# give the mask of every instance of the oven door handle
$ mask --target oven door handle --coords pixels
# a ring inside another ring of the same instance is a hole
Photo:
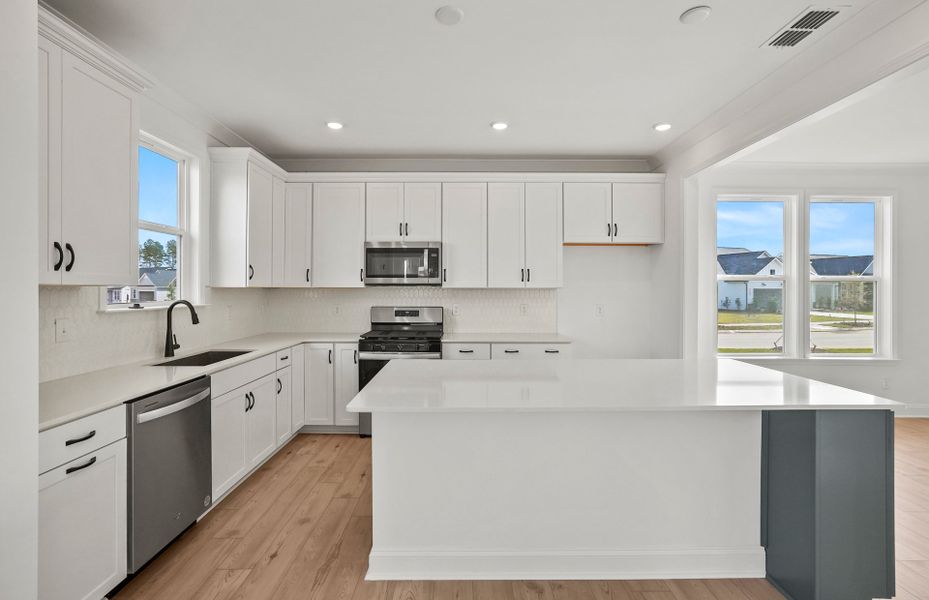
[[[196,395],[169,405],[142,413],[137,415],[137,423],[141,424],[164,417],[194,405],[203,400],[210,397],[211,389],[206,389]]]
[[[441,352],[425,353],[397,353],[375,352],[362,352],[358,354],[360,360],[383,360],[406,359],[441,359]]]

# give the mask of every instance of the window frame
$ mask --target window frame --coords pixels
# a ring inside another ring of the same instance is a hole
[[[712,253],[713,271],[719,281],[716,253],[717,203],[722,199],[740,201],[785,199],[784,237],[784,351],[780,353],[718,353],[718,300],[715,294],[712,309],[713,346],[703,345],[707,352],[720,359],[734,358],[756,360],[791,360],[841,362],[895,360],[894,333],[894,312],[895,302],[893,290],[894,254],[894,234],[893,207],[897,192],[888,190],[796,189],[715,188],[711,192],[712,217],[707,225],[712,225],[712,250],[707,243],[704,255],[708,260]],[[874,352],[870,354],[813,353],[810,344],[810,297],[812,282],[847,280],[861,282],[864,278],[856,276],[814,278],[810,272],[810,250],[809,246],[810,208],[812,202],[870,202],[875,204],[874,231],[874,274],[865,279],[874,281]],[[731,280],[746,281],[745,276],[725,276]],[[708,226],[702,231],[711,232]]]
[[[192,156],[176,147],[162,140],[144,132],[140,132],[138,148],[144,148],[177,162],[178,168],[178,203],[177,226],[173,227],[139,219],[136,228],[136,237],[141,229],[178,237],[177,286],[176,299],[191,300],[189,291],[193,286],[194,280],[190,271],[193,265],[191,258],[191,237],[189,228],[190,218],[190,187]],[[128,303],[108,304],[107,289],[114,286],[102,286],[100,290],[100,298],[101,310],[105,312],[132,310],[140,310],[132,307],[136,301],[142,309],[167,308],[174,300],[150,301],[132,300]]]

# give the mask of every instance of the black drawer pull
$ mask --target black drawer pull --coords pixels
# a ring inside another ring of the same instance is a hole
[[[281,361],[285,361],[289,359],[289,356],[285,356],[280,358]]]
[[[519,353],[519,350],[515,350],[507,349],[508,350],[504,350],[504,352],[510,354],[515,353]]]
[[[93,465],[96,461],[96,457],[94,456],[86,463],[82,465],[68,468],[65,472],[66,475],[85,469]]]
[[[466,349],[459,349],[459,353],[471,354],[475,352],[474,351],[473,349],[464,350]]]
[[[552,349],[547,349],[546,348],[545,353],[552,354],[556,354],[560,353],[560,350]]]
[[[93,430],[83,437],[72,439],[65,441],[65,445],[68,446],[78,443],[86,441],[92,438],[96,435],[96,431]]]

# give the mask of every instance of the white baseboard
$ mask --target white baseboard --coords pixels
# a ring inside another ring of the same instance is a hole
[[[763,578],[765,574],[765,550],[759,546],[743,548],[704,548],[653,550],[593,551],[565,552],[472,552],[371,550],[366,580],[582,580],[741,578]]]
[[[929,405],[921,404],[909,404],[904,408],[894,412],[896,418],[925,418],[929,417]]]

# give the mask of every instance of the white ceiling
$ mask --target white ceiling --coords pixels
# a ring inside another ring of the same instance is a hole
[[[443,0],[51,0],[51,5],[271,156],[582,156],[591,157],[650,156],[802,51],[759,48],[769,37],[808,6],[811,0],[713,0],[714,15],[702,25],[686,27],[676,20],[680,12],[698,2],[687,0],[509,0],[505,2],[457,1],[466,16],[458,27],[440,26],[432,16]],[[671,121],[675,129],[662,135],[652,130],[653,123]],[[509,131],[495,133],[488,125],[499,119],[510,123]],[[329,119],[345,122],[345,129],[334,133],[324,126]],[[872,0],[852,0],[859,8]]]
[[[834,111],[827,110],[828,115],[822,118],[815,118],[788,131],[740,160],[747,162],[838,163],[891,163],[896,164],[929,163],[929,61],[923,61],[914,74],[889,84],[880,84],[877,91],[865,91],[860,100]]]

